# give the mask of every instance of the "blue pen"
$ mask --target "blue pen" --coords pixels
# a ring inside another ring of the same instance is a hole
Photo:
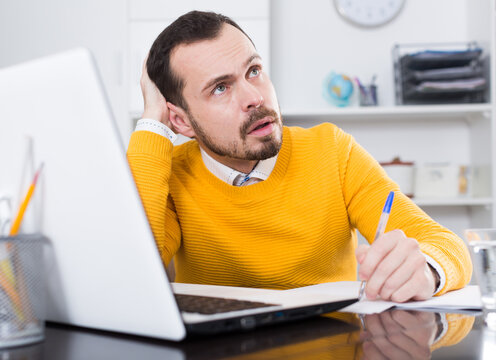
[[[383,209],[378,225],[374,239],[375,242],[382,234],[384,234],[385,230],[391,210],[392,205],[394,198],[394,191],[391,191],[388,196]],[[360,286],[359,295],[359,301],[364,297],[365,291],[366,281],[362,281]]]

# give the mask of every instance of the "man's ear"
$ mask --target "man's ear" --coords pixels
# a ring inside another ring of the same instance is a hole
[[[192,128],[190,120],[188,114],[181,108],[167,101],[167,106],[169,109],[169,119],[176,131],[180,134],[191,138],[195,137],[195,133],[193,128]]]

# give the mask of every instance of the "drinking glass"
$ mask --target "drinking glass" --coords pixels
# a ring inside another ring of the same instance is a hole
[[[480,288],[485,321],[489,328],[496,329],[496,229],[466,229],[465,236],[468,243],[472,259],[475,274],[477,282]]]

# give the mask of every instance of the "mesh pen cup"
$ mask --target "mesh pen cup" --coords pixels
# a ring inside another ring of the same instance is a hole
[[[359,100],[360,106],[376,106],[378,105],[377,94],[377,86],[375,85],[364,85],[366,86],[361,86],[360,89]]]
[[[24,345],[42,341],[44,336],[45,305],[44,264],[43,248],[47,242],[42,235],[34,234],[11,237],[0,237],[0,348]]]

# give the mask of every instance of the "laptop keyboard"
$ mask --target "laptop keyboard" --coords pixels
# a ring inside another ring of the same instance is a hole
[[[276,306],[278,305],[273,304],[249,301],[231,299],[193,295],[175,294],[175,296],[179,309],[184,312],[205,314],[207,315],[228,312],[232,311],[252,309],[264,307]]]

